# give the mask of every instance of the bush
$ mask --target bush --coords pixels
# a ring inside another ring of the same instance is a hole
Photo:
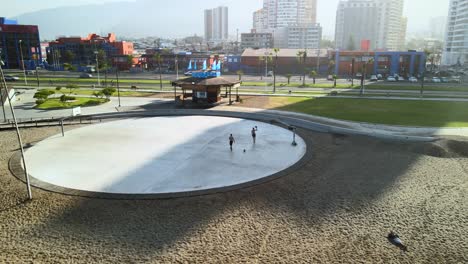
[[[60,101],[63,102],[72,101],[76,100],[76,98],[72,96],[63,95],[60,97]]]
[[[46,102],[47,101],[43,99],[39,99],[37,100],[36,101],[36,105],[40,105]]]
[[[102,89],[101,93],[105,95],[107,97],[109,97],[113,95],[116,91],[116,89],[114,88],[106,88]]]
[[[46,90],[41,90],[37,92],[36,92],[33,98],[38,99],[47,100],[49,96],[55,94],[55,92],[54,91]]]
[[[99,91],[95,91],[94,93],[93,91],[93,96],[95,96],[97,98],[102,98],[104,95],[101,91],[97,92]]]
[[[102,101],[94,99],[93,99],[91,100],[90,100],[81,106],[87,107],[85,106],[94,106],[99,105],[103,102]]]

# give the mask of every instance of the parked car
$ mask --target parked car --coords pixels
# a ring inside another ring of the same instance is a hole
[[[383,79],[383,75],[381,74],[377,74],[377,76],[378,80],[382,80]]]
[[[32,70],[29,70],[25,72],[27,73],[25,74],[30,75],[34,75],[35,73],[36,72]]]
[[[357,78],[361,78],[362,77],[362,73],[357,73],[356,76]]]
[[[449,79],[448,82],[451,83],[461,83],[460,77],[453,77]]]
[[[387,79],[388,82],[397,82],[397,79],[395,77],[391,76],[390,75]]]
[[[430,80],[434,83],[441,83],[441,79],[437,77],[434,77]]]
[[[449,82],[449,78],[445,77],[441,77],[440,79],[442,83],[448,83]]]
[[[409,82],[413,83],[417,83],[418,81],[419,80],[415,77],[411,77],[407,80],[409,80]]]
[[[378,77],[375,75],[371,75],[370,80],[371,81],[378,81]]]
[[[268,77],[272,77],[273,75],[273,71],[269,71],[267,74]]]
[[[185,72],[184,75],[187,76],[192,76],[192,71],[187,71],[189,72]]]
[[[12,82],[19,81],[19,77],[9,75],[5,75],[5,77],[4,75],[5,81]]]
[[[334,75],[328,75],[327,78],[328,81],[334,81],[333,76]]]
[[[93,76],[91,74],[87,73],[82,73],[82,75],[81,73],[79,77],[82,78],[92,78]]]

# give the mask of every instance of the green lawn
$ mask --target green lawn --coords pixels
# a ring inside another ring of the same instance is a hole
[[[366,89],[383,90],[413,90],[420,91],[421,87],[420,85],[410,85],[406,84],[398,85],[391,85],[373,84],[369,84],[371,85],[366,85]],[[436,85],[425,85],[424,87],[424,91],[439,91],[468,92],[468,86],[459,86],[447,84],[446,86]]]
[[[36,107],[36,108],[44,110],[59,109],[66,109],[80,106],[83,107],[99,105],[108,102],[108,100],[106,99],[90,98],[76,98],[76,100],[65,104],[60,101],[60,99],[49,99],[45,102],[44,103],[37,106]]]
[[[130,91],[120,91],[120,96],[125,97],[142,97],[154,95],[155,93],[146,92]],[[92,96],[94,92],[100,91],[98,90],[87,90],[77,89],[75,90],[74,90],[72,95],[87,95]],[[56,94],[60,94],[61,93],[57,93],[55,89],[47,89],[47,90],[56,92]],[[113,96],[117,96],[118,95],[117,91]],[[65,91],[68,91],[66,88]]]
[[[278,97],[276,98],[270,98],[270,108],[297,112],[345,120],[393,125],[412,126],[441,127],[468,127],[468,102],[444,102],[422,101],[388,100],[325,98],[318,98],[314,99],[306,98],[294,98]]]
[[[52,81],[54,85],[57,84],[80,83],[85,84],[97,84],[98,80],[96,77],[90,78],[56,78],[40,77],[39,79],[41,84],[49,84],[49,81]],[[160,80],[153,80],[131,79],[119,79],[119,83],[124,84],[136,84],[134,85],[141,84],[160,84]],[[36,85],[36,78],[30,77],[28,79],[28,83],[33,86]],[[108,77],[107,82],[110,83],[113,79],[116,84],[116,80],[113,75],[112,77]],[[162,84],[169,84],[172,82],[168,80],[162,80]],[[105,80],[103,76],[101,76],[101,82],[104,82]],[[18,82],[25,81],[21,77]]]
[[[307,82],[304,88],[334,88],[333,86],[333,82],[332,82],[325,84],[314,84],[313,85],[311,81]],[[273,86],[273,82],[242,82],[242,86],[257,86],[262,87],[269,86]],[[302,87],[302,83],[291,83],[289,84],[281,82],[277,82],[276,85],[278,87]],[[351,86],[351,84],[340,84],[338,83],[336,87],[337,89],[341,89],[358,88],[359,86],[357,85]]]

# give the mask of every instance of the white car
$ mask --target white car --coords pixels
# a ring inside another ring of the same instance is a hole
[[[409,82],[413,83],[417,83],[418,81],[419,80],[415,77],[411,77],[407,80],[409,80]]]
[[[378,81],[378,77],[375,75],[371,75],[370,80],[371,81]]]
[[[432,80],[433,83],[441,83],[441,79],[436,77],[433,77]]]
[[[395,77],[391,76],[390,75],[387,79],[388,82],[397,82],[397,79]]]

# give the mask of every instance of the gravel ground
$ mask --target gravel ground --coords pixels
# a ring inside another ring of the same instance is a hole
[[[314,158],[299,171],[272,182],[242,190],[208,196],[166,200],[140,201],[102,200],[66,196],[33,189],[34,198],[33,202],[24,202],[26,187],[8,172],[8,161],[16,147],[14,131],[1,131],[0,137],[0,262],[24,263],[29,262],[43,263],[58,262],[90,263],[94,262],[215,263],[468,263],[468,158],[468,145],[458,139],[443,140],[432,144],[397,144],[360,137],[351,137],[304,132],[314,143]],[[23,136],[26,142],[33,142],[59,132],[58,128],[23,129]],[[395,230],[409,247],[409,252],[404,254],[385,240],[389,230]]]

